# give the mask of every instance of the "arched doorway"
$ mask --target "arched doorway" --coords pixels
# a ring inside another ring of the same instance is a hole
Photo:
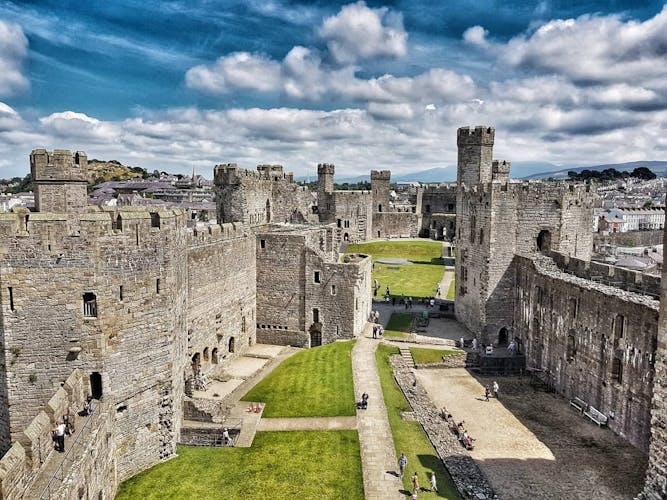
[[[537,240],[537,245],[538,251],[543,252],[549,252],[551,245],[551,236],[550,231],[546,230],[542,230],[538,235]]]
[[[345,233],[343,239],[346,242],[350,241],[349,240],[349,234],[347,233]]]
[[[98,372],[93,372],[90,376],[90,380],[91,396],[95,399],[101,399],[103,393],[102,378],[101,374]]]
[[[234,353],[235,347],[235,338],[233,337],[232,336],[229,340],[228,346],[228,350],[230,353]]]
[[[507,328],[503,327],[504,328],[501,328],[498,334],[498,346],[503,346],[508,344],[508,333]]]
[[[199,372],[201,362],[200,359],[200,355],[199,353],[195,353],[192,357],[192,369],[195,374]]]

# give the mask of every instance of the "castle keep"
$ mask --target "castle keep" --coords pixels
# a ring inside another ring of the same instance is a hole
[[[656,499],[667,496],[667,438],[664,431],[667,412],[665,279],[590,261],[594,192],[585,184],[510,181],[510,161],[493,159],[494,128],[464,127],[457,134],[459,153],[456,185],[437,185],[414,188],[404,204],[394,203],[389,170],[372,170],[370,191],[335,191],[333,164],[319,164],[317,193],[299,185],[279,165],[260,165],[255,172],[229,164],[214,167],[218,224],[190,225],[185,211],[87,207],[85,152],[34,150],[30,157],[37,212],[20,211],[0,215],[0,446],[0,498],[38,497],[45,464],[53,450],[49,431],[63,414],[80,410],[88,393],[100,400],[99,411],[87,421],[92,430],[83,450],[49,493],[54,497],[112,498],[119,482],[174,456],[184,415],[199,408],[191,390],[195,372],[211,373],[245,352],[255,342],[308,347],[356,337],[364,328],[371,309],[371,259],[363,255],[338,256],[342,245],[376,238],[425,236],[456,241],[456,317],[484,343],[518,342],[526,367],[564,397],[580,397],[609,417],[608,426],[651,456],[643,498]]]

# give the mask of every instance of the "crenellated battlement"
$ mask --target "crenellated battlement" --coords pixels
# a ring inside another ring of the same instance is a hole
[[[233,222],[231,223],[225,223],[221,225],[215,224],[209,224],[202,227],[200,226],[192,228],[189,234],[190,246],[200,246],[227,240],[232,240],[245,237],[249,234],[246,227],[240,222]]]
[[[375,170],[371,170],[370,175],[370,177],[371,181],[375,180],[386,181],[390,181],[391,174],[391,170],[380,170],[382,171]]]
[[[256,171],[240,168],[233,162],[228,164],[219,164],[214,167],[214,180],[216,185],[221,186],[228,186],[241,184],[246,181],[261,180],[266,180],[274,182],[279,182],[283,181],[290,183],[294,183],[293,172],[283,172],[283,165],[272,165],[264,164],[256,166]]]
[[[318,175],[326,174],[328,175],[332,175],[332,177],[335,173],[335,165],[333,164],[322,163],[317,165],[317,171]]]
[[[457,130],[457,146],[477,146],[481,145],[490,146],[494,146],[495,130],[493,127],[483,126],[477,126],[475,127],[462,127]]]
[[[32,179],[36,182],[47,181],[70,181],[87,182],[87,156],[85,152],[77,151],[73,153],[69,150],[58,150],[48,151],[44,149],[34,149],[30,155],[30,162]]]

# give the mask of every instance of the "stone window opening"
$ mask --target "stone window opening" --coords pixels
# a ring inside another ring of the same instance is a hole
[[[267,198],[266,203],[266,221],[268,224],[271,220],[271,207],[270,202]]]
[[[92,398],[99,400],[102,398],[103,392],[102,375],[98,372],[92,372],[89,378],[91,391],[90,391]]]
[[[378,212],[382,212],[382,204],[379,204],[378,207]]]
[[[345,228],[349,228],[350,226],[350,222],[349,220],[345,220],[344,222],[344,226]]]
[[[207,347],[203,350],[202,354],[202,358],[204,362],[206,362],[210,361],[209,350],[209,348]]]
[[[576,319],[577,318],[578,308],[578,300],[575,298],[571,298],[570,301],[570,314],[572,319]]]
[[[333,284],[331,286],[331,295],[334,296],[336,295],[336,286],[337,285]]]
[[[612,364],[612,380],[620,385],[622,383],[623,375],[622,359],[614,357]]]
[[[312,313],[313,323],[319,323],[320,321],[319,309],[317,308],[313,308]]]
[[[337,219],[337,227],[340,228],[342,227],[342,219],[338,218],[340,219]]]
[[[120,214],[115,218],[115,223],[113,229],[118,230],[116,231],[122,232],[123,228],[122,222],[122,218]]]
[[[551,241],[551,236],[550,231],[546,230],[541,230],[538,235],[536,242],[538,251],[545,253],[550,251]]]
[[[124,290],[123,289],[123,285],[120,285],[119,288],[119,301],[122,302],[124,298],[124,293],[123,295]]]
[[[484,230],[485,229],[481,228],[479,234],[479,244],[483,244],[484,238]]]
[[[160,220],[160,215],[156,212],[152,212],[150,213],[151,223],[151,228],[157,228],[159,229],[161,225]]]
[[[217,364],[219,363],[218,354],[218,348],[214,348],[211,353],[211,361],[213,364]]]
[[[161,282],[160,278],[157,278],[156,281],[156,294],[159,295],[160,295],[161,289]]]
[[[314,271],[314,283],[321,283],[321,275],[320,271]]]
[[[576,342],[574,332],[572,332],[568,335],[567,342],[567,353],[566,355],[568,363],[574,361],[576,354]]]
[[[9,303],[9,307],[10,311],[15,311],[14,298],[13,291],[13,287],[8,287]]]
[[[232,336],[229,340],[228,345],[228,349],[229,353],[234,353],[235,349],[235,338],[233,337]]]
[[[427,204],[425,206],[425,211],[426,213],[430,213],[430,206],[431,205]]]
[[[265,249],[266,247],[266,240],[262,239],[260,241],[260,247],[261,249]]]
[[[96,295],[91,292],[87,292],[83,294],[83,311],[84,317],[97,317],[98,314],[97,307]]]
[[[136,244],[138,247],[140,243],[139,241],[139,224],[135,225],[135,238]]]
[[[614,335],[614,350],[619,349],[620,345],[620,342],[624,335],[624,327],[625,319],[623,315],[617,315],[614,321],[613,327]]]

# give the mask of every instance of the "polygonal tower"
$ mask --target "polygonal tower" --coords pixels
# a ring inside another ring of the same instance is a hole
[[[469,127],[459,128],[457,132],[458,159],[457,178],[457,183],[459,186],[463,183],[469,186],[475,184],[488,182],[492,180],[492,166],[493,148],[495,132],[495,128],[484,126],[477,126],[473,128]]]
[[[58,213],[79,212],[87,208],[87,157],[85,153],[80,151],[72,153],[68,150],[55,150],[51,152],[41,149],[35,149],[30,156],[31,174],[33,182],[35,197],[35,207],[37,211]]]
[[[371,180],[371,187],[373,203],[373,212],[384,212],[389,211],[390,187],[390,180],[391,172],[388,170],[384,170],[380,171],[372,170],[370,174]]]

